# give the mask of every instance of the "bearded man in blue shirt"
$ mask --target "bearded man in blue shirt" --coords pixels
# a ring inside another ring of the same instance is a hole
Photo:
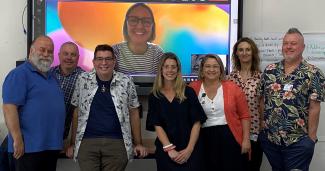
[[[23,64],[12,70],[7,76],[4,82],[2,95],[3,97],[3,111],[7,127],[9,131],[8,142],[8,151],[14,154],[16,171],[55,171],[58,155],[63,145],[63,137],[65,114],[64,97],[57,80],[49,71],[53,60],[53,54],[54,44],[50,37],[44,36],[40,36],[34,40],[31,46],[28,60]]]

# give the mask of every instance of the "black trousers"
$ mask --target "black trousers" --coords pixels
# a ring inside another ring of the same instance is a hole
[[[25,153],[22,157],[17,160],[15,160],[15,165],[16,171],[56,171],[57,160],[59,155],[60,150],[47,150],[49,151],[44,151],[32,153]]]
[[[261,163],[262,163],[263,151],[261,147],[260,141],[259,140],[257,141],[252,141],[251,139],[251,159],[248,163],[248,165],[249,171],[260,171]]]
[[[9,153],[8,150],[8,137],[7,135],[1,145],[0,150],[0,171],[15,171],[14,162],[13,153]]]
[[[204,144],[204,155],[206,163],[206,171],[247,171],[248,159],[248,154],[241,154],[241,146],[238,144],[228,126],[229,125],[222,125],[220,126],[213,126],[205,128],[202,128],[202,133]]]

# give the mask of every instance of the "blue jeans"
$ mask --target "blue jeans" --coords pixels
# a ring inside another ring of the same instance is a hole
[[[259,139],[261,143],[261,146],[271,165],[273,171],[289,171],[292,169],[299,169],[303,171],[308,171],[313,156],[315,144],[315,142],[308,137],[310,136],[306,136],[300,139],[299,141],[288,146],[282,145],[278,145],[273,143],[268,140],[266,134],[262,131],[259,136]]]

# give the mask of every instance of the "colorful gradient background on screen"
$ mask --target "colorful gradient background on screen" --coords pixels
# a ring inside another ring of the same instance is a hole
[[[191,54],[205,54],[209,53],[223,55],[229,55],[229,18],[230,4],[217,5],[213,4],[165,4],[153,3],[148,5],[153,11],[156,23],[156,38],[154,42],[162,47],[165,52],[175,52],[180,59],[182,64],[182,73],[188,76],[191,72]],[[126,11],[134,3],[100,2],[59,2],[56,0],[48,0],[46,6],[46,34],[53,38],[55,45],[55,54],[54,65],[58,65],[58,59],[57,55],[60,45],[67,41],[73,41],[77,43],[79,47],[80,53],[79,65],[89,71],[92,67],[93,51],[98,44],[108,44],[112,45],[124,41],[123,36],[122,29]]]

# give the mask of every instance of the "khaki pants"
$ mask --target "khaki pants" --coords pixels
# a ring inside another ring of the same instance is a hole
[[[128,162],[127,155],[125,148],[124,143],[122,139],[99,138],[90,138],[88,139],[83,139],[81,143],[78,155],[78,161],[81,171],[124,171]]]

